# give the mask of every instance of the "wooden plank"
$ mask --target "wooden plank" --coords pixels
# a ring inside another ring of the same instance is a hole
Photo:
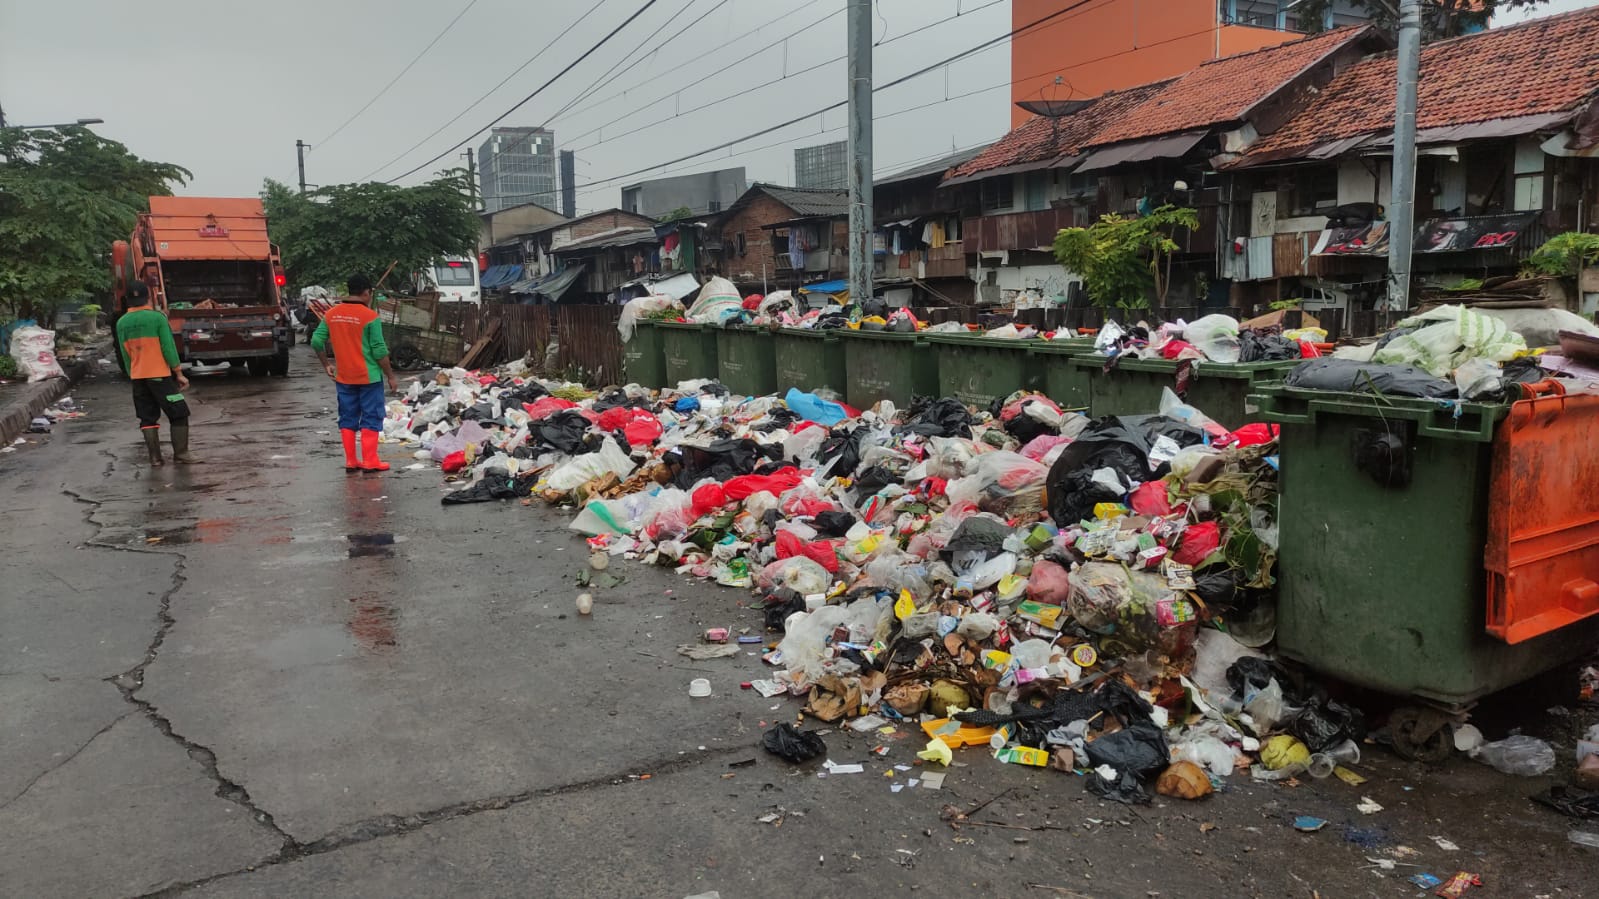
[[[462,356],[458,366],[469,370],[480,366],[482,360],[488,356],[488,350],[500,335],[501,324],[499,319],[492,319],[483,333],[471,346],[466,353]]]

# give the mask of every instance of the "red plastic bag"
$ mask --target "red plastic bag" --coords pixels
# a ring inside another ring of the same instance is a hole
[[[831,543],[821,541],[806,543],[791,531],[783,530],[776,534],[776,555],[778,560],[799,556],[807,557],[818,563],[831,574],[838,572],[839,564],[836,552]]]
[[[754,311],[758,310],[760,305],[764,298],[762,294],[753,294],[743,299],[741,306],[745,310]]]
[[[691,497],[693,515],[697,518],[726,505],[729,500],[722,485],[713,483],[704,485],[694,490]]]
[[[1178,549],[1171,557],[1178,564],[1189,566],[1197,566],[1219,548],[1220,542],[1220,528],[1216,522],[1208,521],[1192,525],[1184,530]]]
[[[551,396],[546,396],[531,404],[523,404],[524,409],[533,421],[541,420],[550,416],[559,411],[574,408],[577,404],[570,401]]]
[[[1162,346],[1161,351],[1162,357],[1166,359],[1176,359],[1184,350],[1192,348],[1192,344],[1186,342],[1181,340],[1173,339]]]
[[[446,456],[441,462],[441,468],[445,474],[453,474],[463,470],[466,466],[466,455],[464,451],[457,451]]]
[[[1164,516],[1172,513],[1167,484],[1162,480],[1146,482],[1134,490],[1129,496],[1129,505],[1136,514],[1151,516]]]
[[[596,423],[602,431],[610,432],[621,429],[630,446],[640,446],[652,444],[662,435],[664,429],[655,415],[647,410],[627,407],[617,407],[600,414]]]
[[[1218,445],[1226,447],[1244,447],[1262,444],[1277,439],[1280,429],[1279,425],[1263,423],[1252,423],[1237,429],[1218,441]]]
[[[726,494],[730,499],[743,500],[758,492],[766,492],[779,496],[799,485],[804,478],[797,468],[787,467],[769,475],[750,475],[734,477],[724,484]]]
[[[1302,340],[1299,342],[1301,354],[1301,358],[1317,358],[1322,356],[1321,352],[1314,342]]]
[[[1064,606],[1071,590],[1068,571],[1059,564],[1047,559],[1041,559],[1036,562],[1028,579],[1026,590],[1027,597],[1031,600],[1048,604]]]

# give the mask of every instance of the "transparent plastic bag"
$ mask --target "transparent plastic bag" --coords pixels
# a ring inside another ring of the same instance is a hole
[[[1231,364],[1239,362],[1241,355],[1238,320],[1219,313],[1204,316],[1189,324],[1184,330],[1184,339],[1202,352],[1207,359],[1214,362]]]
[[[1523,735],[1513,735],[1503,740],[1484,744],[1472,754],[1475,759],[1491,766],[1503,773],[1516,776],[1532,777],[1546,774],[1554,767],[1555,755],[1552,745],[1540,739]]]
[[[578,456],[557,468],[549,476],[546,483],[549,488],[564,491],[572,490],[593,479],[613,472],[620,478],[627,478],[636,466],[611,438],[606,437],[599,451]]]

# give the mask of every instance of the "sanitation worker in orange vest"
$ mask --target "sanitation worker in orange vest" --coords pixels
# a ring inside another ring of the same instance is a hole
[[[385,413],[384,381],[390,390],[398,390],[397,380],[388,359],[389,353],[376,312],[371,306],[373,285],[366,276],[358,274],[350,278],[347,285],[349,295],[327,312],[312,337],[311,344],[329,377],[336,382],[339,425],[344,448],[346,471],[385,471],[391,467],[379,457],[378,446]],[[330,345],[334,357],[330,363],[327,353]]]

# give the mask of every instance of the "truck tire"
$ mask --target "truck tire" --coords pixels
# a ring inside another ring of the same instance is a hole
[[[270,375],[280,377],[288,377],[290,358],[287,346],[280,348],[273,356],[265,360],[267,364],[266,369]]]
[[[245,360],[247,369],[250,375],[254,377],[263,377],[269,374],[271,358],[266,357],[250,357]]]

